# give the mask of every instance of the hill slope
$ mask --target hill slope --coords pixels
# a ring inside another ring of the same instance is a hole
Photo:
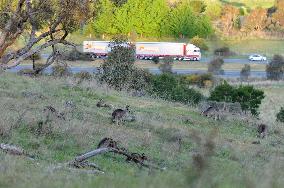
[[[2,74],[0,81],[0,143],[8,143],[22,147],[30,154],[35,155],[35,162],[23,157],[10,156],[0,151],[0,187],[133,187],[186,187],[193,185],[200,187],[209,187],[213,185],[217,187],[284,187],[284,168],[283,125],[277,124],[278,128],[271,128],[268,138],[261,140],[257,138],[256,127],[240,121],[216,121],[200,116],[197,110],[181,104],[166,102],[162,100],[144,97],[132,97],[125,93],[119,93],[97,84],[93,81],[79,84],[71,78],[63,79],[55,79],[51,77],[30,78],[17,76],[9,74]],[[106,172],[102,175],[91,175],[68,171],[63,169],[51,170],[55,166],[73,159],[77,155],[96,148],[98,141],[105,137],[110,137],[119,141],[120,145],[133,152],[145,153],[153,163],[161,167],[166,167],[167,171],[151,170],[147,169],[130,162],[126,162],[124,157],[110,153],[98,156],[91,159]],[[111,123],[110,118],[111,110],[96,107],[96,103],[101,97],[116,107],[123,107],[128,103],[136,116],[136,121],[117,126]],[[59,111],[65,113],[66,120],[59,119],[54,117],[44,127],[39,127],[39,122],[45,118],[43,108],[50,105]],[[203,162],[196,158],[196,153],[204,153],[209,148],[214,150]],[[76,107],[66,107],[66,101],[71,101]],[[255,141],[260,144],[251,144]]]

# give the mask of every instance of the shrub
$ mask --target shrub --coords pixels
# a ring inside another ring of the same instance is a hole
[[[212,91],[210,95],[209,100],[220,102],[238,102],[241,104],[242,110],[246,111],[250,111],[253,115],[258,115],[258,111],[257,111],[261,103],[262,99],[264,99],[264,92],[260,90],[256,89],[252,86],[245,86],[233,87],[226,82],[218,86]]]
[[[198,47],[202,50],[206,51],[210,49],[209,48],[207,44],[206,43],[205,39],[198,37],[200,36],[196,36],[194,37],[190,40],[191,45],[192,44],[193,44]]]
[[[184,84],[189,85],[197,85],[199,87],[210,87],[212,86],[214,81],[213,81],[214,79],[212,75],[213,74],[192,74],[194,75],[181,76],[181,80]]]
[[[80,72],[75,74],[75,78],[77,78],[81,80],[91,80],[93,77],[94,76],[90,73],[86,71],[82,71]]]
[[[52,68],[51,76],[52,74],[52,76],[61,77],[68,76],[72,75],[71,71],[67,64],[64,64],[59,63],[55,64]]]
[[[153,57],[152,61],[156,64],[158,64],[160,61],[159,57]]]
[[[221,58],[216,58],[211,61],[210,62],[208,65],[208,72],[214,74],[222,74],[223,70],[221,69],[223,64],[224,64],[224,60]]]
[[[249,77],[251,73],[251,69],[250,65],[246,64],[242,69],[240,73],[240,76],[241,80],[245,81],[248,80],[248,76]]]
[[[64,54],[62,54],[62,59],[64,60],[71,61],[75,61],[79,60],[84,61],[90,61],[94,60],[94,54],[84,53],[81,52],[75,49],[71,50],[71,51]]]
[[[214,50],[214,54],[218,56],[230,56],[236,54],[234,52],[230,51],[230,48],[228,47],[222,47]]]
[[[151,93],[161,98],[172,101],[181,102],[186,104],[190,103],[191,104],[196,104],[200,102],[203,97],[201,94],[193,89],[188,88],[185,84],[182,84],[179,80],[178,76],[171,74],[162,74],[160,75],[156,75],[152,77],[151,81],[152,87]]]
[[[274,55],[274,56],[271,62],[266,66],[266,70],[267,78],[271,80],[278,80],[283,79],[284,71],[284,57],[280,55]]]
[[[169,56],[164,58],[162,63],[160,64],[159,68],[162,73],[172,73],[172,66],[174,59],[171,57]]]
[[[145,71],[142,69],[133,69],[131,77],[132,78],[130,82],[130,89],[132,89],[138,91],[144,90],[148,89],[151,78],[151,74],[149,72]]]
[[[282,122],[284,123],[284,107],[281,107],[280,111],[278,112],[276,116],[277,120],[277,121]]]
[[[127,89],[127,90],[132,89],[139,89],[139,90],[143,89],[142,87],[146,86],[147,78],[146,78],[148,74],[142,70],[138,70],[134,65],[135,59],[135,46],[128,44],[126,36],[116,36],[110,44],[111,51],[108,55],[107,60],[101,65],[100,69],[102,70],[99,76],[100,80],[106,83],[110,86],[118,90]]]

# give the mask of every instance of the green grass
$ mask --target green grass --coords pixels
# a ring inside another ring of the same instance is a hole
[[[276,85],[272,84],[265,90],[266,98],[261,109],[261,120],[269,124],[270,129],[268,138],[261,140],[259,145],[252,145],[252,141],[260,140],[256,137],[256,124],[240,121],[221,121],[217,122],[200,116],[196,108],[177,103],[172,103],[149,97],[133,97],[127,92],[117,92],[98,84],[93,80],[79,83],[72,78],[63,79],[44,76],[36,78],[23,77],[5,73],[0,75],[0,142],[14,144],[24,148],[27,152],[36,156],[36,161],[31,161],[22,157],[10,156],[0,151],[0,187],[66,187],[70,188],[83,187],[198,187],[268,187],[284,187],[284,154],[283,139],[284,129],[283,124],[277,123],[274,118],[266,118],[265,113],[269,112],[269,116],[275,116],[274,106],[269,105],[271,100],[279,105],[284,102],[280,94],[284,92],[284,83]],[[140,168],[134,164],[125,162],[123,157],[112,154],[101,155],[91,160],[100,166],[106,173],[102,175],[90,175],[72,172],[62,169],[51,171],[52,167],[64,162],[71,160],[78,155],[95,148],[99,140],[105,137],[112,137],[125,147],[134,152],[143,152],[156,164],[162,167],[168,167],[164,172]],[[138,120],[134,122],[127,122],[119,126],[112,125],[110,120],[111,110],[96,108],[96,103],[101,97],[116,107],[123,107],[127,104],[134,110]],[[195,176],[198,170],[193,164],[192,155],[197,152],[201,152],[205,149],[204,144],[213,130],[217,131],[214,138],[209,140],[216,145],[213,155],[207,159],[208,166],[200,176]],[[55,119],[49,124],[51,132],[45,125],[42,135],[36,133],[37,122],[44,119],[43,108],[47,105],[51,105],[57,109],[66,113],[66,121]],[[21,93],[24,91],[30,91],[44,95],[46,99],[24,97]],[[70,100],[76,104],[76,108],[72,110],[64,107],[64,102]],[[29,109],[20,122],[19,116],[27,109]],[[178,138],[182,139],[181,150],[178,149]],[[191,123],[186,122],[187,117],[191,119]]]
[[[237,7],[243,7],[252,8],[250,9],[260,7],[267,8],[272,7],[274,4],[275,0],[220,0],[221,2],[225,4],[229,4]]]

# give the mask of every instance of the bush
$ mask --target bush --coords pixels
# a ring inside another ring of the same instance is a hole
[[[132,78],[130,82],[130,89],[137,90],[135,91],[140,91],[148,89],[151,78],[152,75],[148,72],[143,70],[144,69],[133,69],[131,77]]]
[[[208,72],[214,74],[222,74],[223,72],[222,68],[221,70],[223,63],[224,65],[224,60],[221,58],[216,58],[211,61],[210,62],[208,65]]]
[[[281,107],[280,111],[278,112],[276,116],[277,120],[278,121],[284,123],[284,107]]]
[[[160,61],[159,57],[153,57],[152,61],[156,64],[158,64]]]
[[[193,44],[198,47],[202,50],[207,51],[209,50],[209,48],[206,43],[205,39],[198,37],[200,36],[197,36],[193,37],[190,41],[191,44]]]
[[[274,56],[271,62],[266,66],[266,70],[267,78],[271,80],[279,80],[284,78],[284,60],[283,56],[279,55],[274,55]]]
[[[181,76],[181,80],[184,84],[189,85],[197,85],[199,87],[211,87],[213,85],[214,79],[212,75],[213,74],[195,74],[191,75]]]
[[[171,57],[169,56],[164,58],[162,63],[160,64],[159,68],[162,73],[172,73],[172,66],[174,59]]]
[[[62,54],[62,58],[63,60],[72,61],[79,61],[77,60],[86,61],[90,61],[94,60],[94,54],[84,53],[77,51],[79,50],[74,49],[72,50],[71,51],[64,54]]]
[[[264,99],[264,92],[260,90],[256,89],[252,86],[245,86],[233,87],[226,82],[218,86],[212,91],[210,95],[209,100],[220,102],[238,102],[241,104],[242,110],[246,111],[250,111],[253,115],[258,115],[258,111],[257,111],[261,103],[262,99]]]
[[[248,76],[249,77],[251,73],[251,69],[250,65],[246,64],[242,69],[240,73],[240,76],[241,80],[245,81],[248,80]]]
[[[214,54],[218,56],[230,56],[235,55],[235,53],[231,51],[230,51],[229,47],[222,47],[214,50]]]
[[[185,84],[180,83],[179,80],[178,76],[171,74],[162,74],[160,75],[156,75],[152,77],[151,81],[152,87],[151,93],[161,98],[172,101],[181,102],[187,104],[196,104],[200,102],[203,97],[201,94],[193,89],[188,88]]]
[[[90,80],[94,77],[93,76],[91,73],[84,71],[80,72],[75,74],[75,78],[77,78],[81,80]]]
[[[65,63],[61,64],[58,63],[56,64],[52,67],[52,71],[51,74],[52,76],[61,77],[68,76],[72,75],[71,71],[67,64],[63,64]]]
[[[119,36],[114,38],[112,42],[110,43],[111,51],[108,55],[107,60],[102,64],[100,68],[102,71],[99,76],[100,80],[106,83],[110,86],[118,90],[126,89],[129,90],[133,89],[137,89],[141,90],[144,86],[148,85],[146,84],[148,78],[145,78],[149,75],[142,70],[138,70],[134,65],[135,59],[135,46],[128,44],[126,36]]]

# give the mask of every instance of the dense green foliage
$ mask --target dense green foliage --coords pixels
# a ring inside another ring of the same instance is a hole
[[[198,37],[200,36],[197,36],[193,37],[190,41],[190,43],[195,45],[196,46],[197,46],[202,50],[206,51],[210,49],[209,48],[207,44],[205,39],[203,38]]]
[[[281,107],[280,111],[278,112],[276,116],[278,122],[279,121],[284,123],[284,107]]]
[[[180,78],[182,83],[188,85],[197,85],[197,86],[202,88],[205,87],[210,87],[212,86],[214,82],[214,78],[212,74],[208,73],[206,74],[196,74],[181,76],[181,78]]]
[[[138,0],[129,0],[120,6],[116,6],[111,0],[100,0],[100,6],[98,16],[92,24],[93,29],[96,34],[105,34],[109,35],[120,34],[125,34],[136,33],[140,36],[151,37],[169,36],[182,37],[193,37],[197,35],[205,37],[211,34],[213,32],[209,18],[205,15],[201,14],[205,9],[205,5],[201,3],[185,2],[177,4],[177,6],[172,7],[168,5],[167,1],[163,0],[146,0],[142,1]]]
[[[110,45],[111,51],[108,55],[107,59],[101,66],[100,80],[106,83],[110,86],[118,90],[127,89],[131,89],[140,90],[147,86],[146,82],[145,84],[148,74],[143,71],[138,69],[134,67],[135,58],[134,45],[128,44],[127,40],[124,36],[120,36],[114,38]]]
[[[250,111],[253,115],[258,115],[258,109],[261,103],[265,96],[263,91],[256,89],[252,86],[242,86],[234,87],[225,82],[225,83],[222,84],[216,87],[210,94],[209,100],[221,102],[238,102],[241,104],[242,110],[246,111]]]
[[[200,102],[203,97],[202,94],[201,94],[193,89],[188,88],[187,85],[183,84],[180,80],[178,76],[171,74],[160,74],[162,75],[157,75],[153,76],[151,82],[152,85],[152,89],[151,93],[155,95],[164,99],[174,101],[181,102],[187,104],[196,104]]]

